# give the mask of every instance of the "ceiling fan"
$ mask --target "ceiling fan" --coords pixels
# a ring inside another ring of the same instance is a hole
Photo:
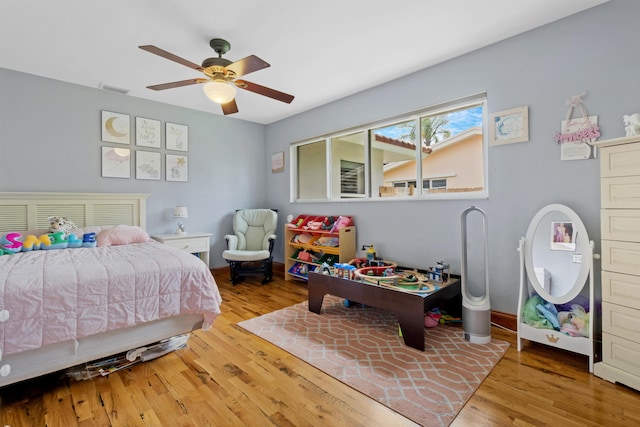
[[[139,48],[201,72],[208,78],[197,78],[148,86],[146,87],[153,90],[161,90],[204,83],[204,91],[207,97],[213,101],[220,104],[225,115],[236,113],[238,109],[235,99],[236,87],[287,103],[292,103],[294,96],[263,86],[243,80],[237,78],[258,70],[269,67],[271,65],[253,54],[235,62],[221,57],[230,50],[230,43],[224,39],[214,38],[209,43],[212,49],[217,53],[218,57],[206,58],[200,66],[164,50],[152,45],[143,45]]]

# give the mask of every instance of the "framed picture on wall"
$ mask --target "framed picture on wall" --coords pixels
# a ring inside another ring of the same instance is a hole
[[[276,152],[278,153],[273,153],[271,157],[271,165],[272,173],[276,173],[283,172],[284,170],[284,152]]]
[[[102,165],[102,177],[125,178],[130,178],[131,160],[131,149],[126,148],[103,146],[101,155]]]
[[[141,150],[136,150],[136,179],[145,180],[161,180],[161,154],[158,152],[153,152]]]
[[[130,144],[130,116],[128,115],[102,110],[101,122],[102,124],[101,138],[103,142],[107,142],[123,144]]]
[[[490,115],[490,145],[501,145],[528,141],[529,137],[528,132],[528,106],[524,106],[495,113]]]
[[[136,145],[145,147],[156,148],[161,148],[161,121],[139,117],[136,117]]]
[[[165,137],[167,150],[184,151],[188,151],[188,127],[184,125],[176,124],[167,122],[166,125]]]
[[[166,154],[166,166],[165,171],[166,177],[166,181],[184,182],[188,182],[188,156],[178,155]]]

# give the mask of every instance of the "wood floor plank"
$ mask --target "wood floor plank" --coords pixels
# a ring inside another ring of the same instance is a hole
[[[238,322],[307,300],[306,283],[283,281],[281,273],[268,285],[261,285],[259,278],[249,278],[234,287],[228,282],[228,269],[214,271],[223,299],[222,312],[209,332],[197,331],[189,339],[187,347],[152,361],[103,377],[76,383],[58,373],[0,389],[0,425],[20,426],[221,426],[416,426],[411,421],[277,347],[237,326]],[[640,392],[605,381],[590,374],[586,357],[526,341],[522,353],[516,350],[516,333],[493,327],[492,337],[510,342],[511,347],[454,420],[451,426],[640,426]]]

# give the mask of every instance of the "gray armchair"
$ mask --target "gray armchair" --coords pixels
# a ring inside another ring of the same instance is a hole
[[[277,217],[277,211],[270,209],[242,209],[235,212],[233,219],[233,234],[226,235],[227,248],[221,256],[230,264],[230,279],[234,285],[240,281],[244,275],[263,275],[262,284],[265,284],[272,280],[272,256],[273,246],[276,239]]]

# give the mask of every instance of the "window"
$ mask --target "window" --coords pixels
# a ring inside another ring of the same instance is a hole
[[[326,199],[327,193],[326,140],[322,140],[300,145],[296,147],[297,185],[297,194],[296,198],[300,200]]]
[[[341,197],[351,197],[364,196],[364,163],[353,162],[342,160],[341,163],[340,173]]]
[[[332,171],[332,191],[329,197],[335,199],[359,198],[366,197],[366,181],[365,160],[366,132],[354,132],[329,138],[331,151],[329,157],[331,159],[330,168]]]
[[[457,197],[473,197],[486,196],[486,176],[484,132],[484,118],[486,98],[482,95],[416,112],[393,120],[363,126],[357,130],[337,132],[323,138],[292,144],[292,161],[297,165],[297,174],[292,175],[293,200],[334,200],[360,198],[419,197],[448,194]]]

